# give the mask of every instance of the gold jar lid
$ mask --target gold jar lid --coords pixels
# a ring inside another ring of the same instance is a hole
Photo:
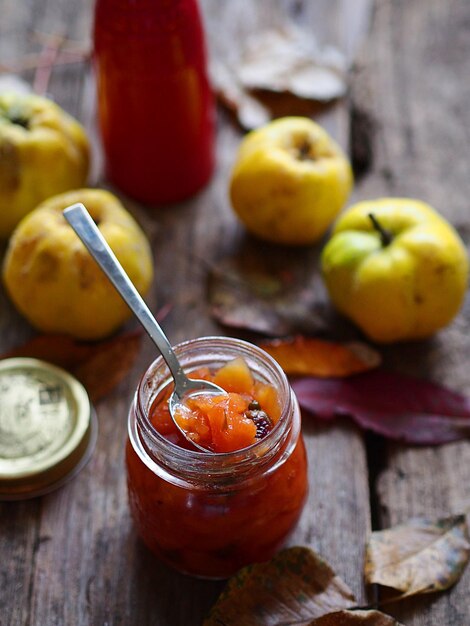
[[[97,430],[97,421],[85,388],[75,378],[62,369],[40,360],[29,358],[13,358],[0,361],[0,499],[18,499],[38,496],[56,489],[80,470],[88,460],[96,442]]]

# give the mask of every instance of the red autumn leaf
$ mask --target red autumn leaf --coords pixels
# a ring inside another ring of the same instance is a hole
[[[259,345],[274,358],[288,375],[307,375],[323,377],[342,377],[366,371],[380,365],[381,358],[379,353],[365,344],[357,343],[344,344],[298,336],[291,339],[264,342]]]
[[[417,445],[436,445],[466,438],[470,435],[470,399],[460,394],[435,383],[396,373],[377,370],[342,379],[305,378],[294,381],[292,385],[302,408],[322,419],[330,420],[340,416],[350,417],[361,427],[375,432],[389,438]]]
[[[403,626],[393,618],[381,612],[374,610],[341,610],[323,616],[311,622],[308,626]]]
[[[141,329],[125,333],[101,342],[80,342],[69,337],[61,335],[38,335],[21,346],[2,355],[1,358],[20,357],[31,357],[43,360],[66,369],[80,380],[86,388],[92,401],[95,402],[110,392],[127,374],[132,366],[139,351],[142,333]]]

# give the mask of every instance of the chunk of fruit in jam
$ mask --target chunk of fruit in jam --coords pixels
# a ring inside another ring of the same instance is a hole
[[[248,366],[242,357],[238,357],[227,363],[216,372],[213,377],[213,382],[229,392],[232,391],[241,394],[243,393],[250,394],[254,384],[254,380]]]
[[[280,404],[276,390],[272,386],[255,379],[245,361],[239,356],[214,372],[204,369],[191,372],[190,377],[212,380],[229,393],[222,395],[201,394],[189,398],[187,402],[178,406],[175,413],[175,418],[180,426],[194,442],[214,452],[230,452],[247,447],[268,435],[280,416]],[[167,402],[168,393],[162,398],[158,398],[152,407],[150,418],[157,430],[178,445],[186,447],[183,438],[174,425],[169,414]]]

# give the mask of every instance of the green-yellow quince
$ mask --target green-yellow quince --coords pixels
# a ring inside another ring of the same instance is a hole
[[[356,204],[346,211],[335,224],[331,238],[322,252],[322,273],[330,296],[337,309],[358,325],[367,336],[376,341],[384,343],[428,337],[449,323],[460,309],[466,292],[468,277],[468,259],[466,249],[455,229],[430,206],[421,201],[404,198],[384,198]]]

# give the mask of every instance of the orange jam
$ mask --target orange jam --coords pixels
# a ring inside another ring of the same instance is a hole
[[[213,373],[207,368],[195,370],[189,374],[191,378],[208,380],[214,382],[227,391],[228,395],[198,394],[189,398],[185,403],[177,406],[175,418],[179,425],[191,440],[205,448],[217,453],[234,451],[250,446],[270,432],[280,417],[280,405],[276,390],[270,385],[254,379],[246,363],[241,357],[237,357]],[[156,399],[150,413],[150,421],[160,433],[180,446],[186,447],[186,443],[176,427],[170,415],[167,402],[173,387],[169,386],[160,397]]]
[[[300,430],[300,415],[296,399],[281,369],[268,355],[258,348],[242,341],[224,338],[203,338],[177,346],[181,362],[192,377],[212,380],[228,392],[227,396],[197,396],[179,408],[177,417],[179,423],[193,440],[209,448],[214,453],[197,451],[178,431],[169,414],[167,401],[171,391],[167,371],[161,359],[152,364],[140,383],[129,417],[129,439],[126,456],[130,507],[137,528],[145,544],[165,562],[182,572],[202,577],[219,578],[227,577],[249,563],[267,560],[280,548],[297,521],[302,509],[307,489],[306,454]]]

